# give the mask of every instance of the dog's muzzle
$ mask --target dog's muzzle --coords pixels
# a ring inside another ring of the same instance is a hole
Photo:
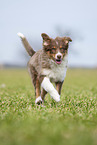
[[[62,60],[62,55],[59,51],[55,56],[56,62],[57,64],[61,64]]]

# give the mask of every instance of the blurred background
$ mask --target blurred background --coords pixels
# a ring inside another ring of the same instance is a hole
[[[48,1],[44,0],[19,0],[15,1],[11,0],[5,1],[7,0],[0,0],[0,68],[7,67],[25,67],[29,58],[17,34],[19,32],[23,33],[27,38],[29,42],[34,49],[35,50],[41,49],[42,47],[42,42],[41,33],[46,33],[51,37],[55,38],[57,36],[69,36],[71,37],[73,41],[70,45],[69,50],[69,67],[96,68],[97,68],[97,13],[97,0],[59,0],[61,1],[51,0]]]

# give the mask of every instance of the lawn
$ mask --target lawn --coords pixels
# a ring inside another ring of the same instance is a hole
[[[46,107],[36,106],[34,102],[35,102],[34,91],[31,81],[30,77],[26,69],[6,69],[4,70],[0,70],[0,145],[97,145],[97,70],[87,70],[69,69],[63,86],[60,103],[56,104],[50,97],[49,95],[46,96],[45,103]]]

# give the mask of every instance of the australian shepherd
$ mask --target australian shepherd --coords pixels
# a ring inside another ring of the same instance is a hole
[[[18,33],[18,35],[21,39],[23,43],[23,44],[26,49],[28,53],[31,57],[28,63],[28,69],[34,86],[35,92],[35,102],[36,104],[40,104],[44,102],[45,96],[48,92],[50,94],[51,98],[52,98],[57,102],[61,101],[60,100],[60,96],[63,82],[66,75],[68,59],[68,43],[72,41],[70,37],[57,37],[54,39],[50,38],[47,34],[43,33],[41,35],[43,39],[43,49],[38,50],[40,51],[35,52],[29,44],[27,40],[23,34],[22,33]],[[55,83],[56,87],[56,90],[55,88],[52,83],[52,82]]]

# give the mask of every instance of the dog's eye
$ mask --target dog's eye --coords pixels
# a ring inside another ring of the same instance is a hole
[[[48,51],[50,51],[50,49],[45,50]]]
[[[54,54],[56,51],[56,49],[54,48],[51,49],[51,54]]]
[[[63,47],[60,48],[61,52],[65,53],[63,52],[65,52],[65,48]]]

